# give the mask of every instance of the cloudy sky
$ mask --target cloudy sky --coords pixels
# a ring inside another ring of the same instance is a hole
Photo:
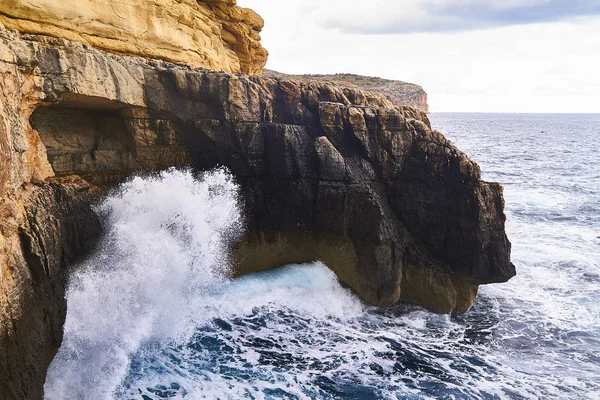
[[[428,93],[431,111],[514,112],[600,112],[600,0],[301,0],[238,0],[239,5],[254,9],[265,19],[266,25],[262,35],[264,45],[270,52],[268,68],[289,73],[326,73],[347,72],[408,81],[422,85]]]

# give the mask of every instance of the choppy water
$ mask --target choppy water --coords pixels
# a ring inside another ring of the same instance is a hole
[[[46,388],[47,399],[158,399],[162,398],[219,399],[459,399],[600,398],[600,116],[432,114],[432,124],[481,165],[485,179],[504,184],[509,234],[518,275],[507,284],[482,287],[476,305],[466,314],[452,318],[405,306],[381,311],[361,304],[321,263],[287,268],[228,281],[224,248],[239,232],[240,213],[235,186],[225,172],[217,171],[195,180],[191,173],[171,171],[155,178],[136,179],[99,207],[106,219],[108,234],[100,250],[73,279],[69,291],[65,341],[49,373]]]

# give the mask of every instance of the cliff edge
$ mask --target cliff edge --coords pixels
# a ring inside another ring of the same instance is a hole
[[[0,4],[0,21],[5,27],[25,33],[39,34],[68,39],[111,51],[187,64],[193,67],[202,67],[232,73],[260,74],[266,62],[268,53],[260,43],[260,32],[264,25],[262,18],[252,10],[236,6],[236,0],[103,0],[91,1],[69,0],[3,0]]]
[[[286,79],[291,79],[304,82],[317,81],[328,82],[346,87],[352,87],[371,93],[375,96],[381,96],[386,98],[397,106],[409,106],[426,113],[430,112],[427,100],[427,94],[421,86],[407,82],[346,73],[328,74],[315,74],[293,75],[283,73],[267,69],[263,69],[263,75],[265,76]]]

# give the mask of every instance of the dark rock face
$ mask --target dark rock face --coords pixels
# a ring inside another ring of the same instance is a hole
[[[39,399],[43,397],[43,385],[46,371],[62,342],[64,321],[66,314],[65,287],[67,267],[77,260],[86,250],[92,247],[101,230],[100,222],[89,206],[92,198],[100,192],[82,179],[77,179],[28,184],[23,187],[18,199],[25,212],[25,218],[18,230],[20,248],[12,252],[18,254],[8,268],[4,279],[16,281],[15,293],[4,293],[7,308],[2,310],[2,327],[0,339],[0,399]]]
[[[242,182],[247,208],[247,236],[235,253],[240,273],[272,268],[286,263],[322,260],[367,302],[386,307],[400,300],[417,302],[439,312],[466,309],[473,303],[478,284],[504,281],[515,274],[509,259],[510,245],[505,234],[501,186],[481,181],[479,168],[440,134],[431,130],[426,116],[409,108],[382,107],[354,91],[336,94],[334,86],[314,84],[308,87],[294,82],[243,78],[219,74],[180,70],[146,71],[146,102],[151,113],[178,122],[181,142],[189,149],[193,166],[203,169],[225,164]]]
[[[65,314],[63,276],[68,265],[90,250],[101,226],[88,206],[98,192],[90,183],[107,187],[137,171],[154,171],[173,166],[190,166],[202,170],[226,165],[238,179],[244,196],[246,234],[233,250],[237,275],[296,263],[322,260],[366,302],[385,307],[401,301],[417,303],[440,313],[468,309],[475,299],[478,285],[506,281],[516,273],[510,261],[510,244],[504,231],[502,187],[481,181],[479,167],[431,127],[425,114],[408,107],[396,107],[381,97],[327,83],[307,83],[196,70],[173,64],[115,55],[63,40],[14,34],[0,29],[0,73],[0,107],[0,215],[0,259],[8,263],[0,285],[0,350],[0,398],[40,398],[47,366],[60,345]],[[64,178],[75,174],[86,179]]]

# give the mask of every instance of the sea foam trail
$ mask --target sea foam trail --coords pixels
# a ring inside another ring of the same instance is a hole
[[[122,185],[117,193],[107,198],[98,208],[98,212],[105,218],[106,232],[95,255],[77,269],[71,278],[67,292],[68,310],[65,326],[64,342],[50,368],[45,386],[46,399],[112,399],[114,391],[128,371],[131,354],[147,341],[169,339],[190,334],[194,326],[192,322],[198,294],[211,285],[226,280],[227,270],[227,245],[241,230],[241,219],[237,188],[229,174],[219,169],[196,178],[188,171],[171,170],[146,178],[137,177]]]

